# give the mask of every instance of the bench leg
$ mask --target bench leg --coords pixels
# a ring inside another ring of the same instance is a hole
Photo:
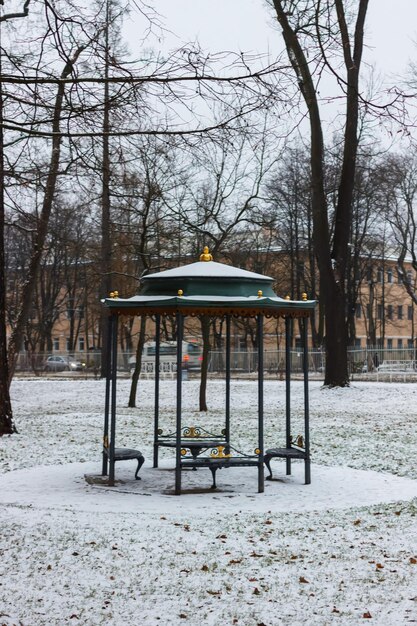
[[[212,474],[213,482],[211,486],[211,489],[215,489],[217,488],[216,481],[216,472],[218,468],[214,467],[210,467],[210,470]]]
[[[290,458],[286,458],[286,475],[291,475],[291,460]]]
[[[135,474],[135,479],[137,480],[141,480],[141,477],[138,476],[139,471],[142,466],[144,462],[144,457],[142,456],[138,458],[138,465]]]
[[[267,467],[269,474],[266,479],[268,480],[272,479],[272,472],[270,464],[271,458],[273,458],[268,455],[264,457],[264,462]]]
[[[263,493],[264,491],[264,463],[260,461],[258,468],[258,493]]]
[[[305,484],[311,484],[311,480],[310,463],[310,459],[305,459]]]

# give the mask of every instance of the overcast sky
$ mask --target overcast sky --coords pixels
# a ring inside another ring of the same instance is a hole
[[[227,50],[253,52],[277,52],[282,44],[271,13],[263,0],[177,0],[154,0],[154,6],[164,19],[165,25],[173,34],[166,33],[163,49],[178,48],[183,43],[198,39],[203,48],[213,51]],[[371,63],[376,62],[379,69],[395,76],[405,71],[408,60],[413,57],[417,58],[417,48],[414,44],[417,40],[417,0],[370,0],[369,5],[366,32],[366,40],[368,47],[364,57]],[[136,33],[141,32],[143,23],[137,13],[133,13],[129,22],[126,26],[131,48],[135,48]]]

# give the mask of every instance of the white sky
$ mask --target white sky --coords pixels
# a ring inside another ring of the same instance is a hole
[[[264,0],[211,0],[207,3],[200,0],[154,0],[154,6],[164,19],[165,27],[171,31],[173,35],[166,34],[163,49],[176,48],[183,43],[198,39],[203,48],[213,51],[228,50],[235,51],[258,52],[278,51],[282,45],[279,31],[275,29],[273,17],[265,4]],[[413,42],[417,42],[417,0],[397,0],[393,9],[393,0],[370,0],[366,28],[366,42],[369,47],[364,57],[369,63],[376,62],[379,70],[390,73],[394,76],[404,72],[408,61],[413,57],[417,57],[417,49]],[[141,32],[141,20],[136,12],[131,14],[130,24],[126,24],[126,29],[132,49],[134,50],[138,32]]]

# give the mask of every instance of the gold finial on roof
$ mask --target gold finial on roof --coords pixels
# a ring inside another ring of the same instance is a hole
[[[307,293],[303,292],[302,295],[302,300],[305,301],[307,300]]]
[[[291,299],[290,295],[286,295],[285,298],[285,300],[290,300]]]
[[[263,294],[262,290],[258,290],[258,298],[262,297],[263,295]]]
[[[182,289],[178,289],[178,295],[179,297],[183,296],[183,291]]]
[[[114,292],[114,298],[118,298],[119,294],[117,290],[115,291]]]
[[[203,252],[200,256],[200,261],[205,261],[205,262],[214,260],[213,259],[213,256],[210,254],[208,246],[206,246],[203,248]]]

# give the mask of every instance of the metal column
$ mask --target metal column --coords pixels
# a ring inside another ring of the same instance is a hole
[[[230,445],[230,394],[231,372],[231,318],[230,314],[226,314],[226,344],[225,348],[226,352],[226,359],[225,363],[226,373],[226,381],[225,416],[225,438],[226,442]]]
[[[177,387],[176,410],[176,457],[175,480],[175,495],[181,495],[181,456],[182,412],[182,351],[183,331],[184,319],[182,313],[177,313],[176,317],[177,327]]]
[[[157,313],[155,323],[155,379],[154,402],[154,445],[153,466],[154,468],[158,467],[158,454],[159,450],[157,442],[158,441],[159,419],[159,402],[160,384],[159,386],[160,378],[160,315]]]
[[[287,316],[285,319],[285,355],[286,376],[285,380],[286,396],[286,448],[291,448],[291,319]],[[291,475],[291,458],[286,457],[286,474]]]
[[[116,409],[117,375],[117,336],[118,316],[113,315],[112,329],[111,370],[111,395],[110,418],[110,435],[109,458],[109,484],[114,486],[115,472],[115,445],[116,423]]]
[[[309,399],[308,376],[308,319],[306,316],[303,320],[303,360],[304,382],[304,416],[305,444],[305,484],[311,484],[310,442],[309,427]]]
[[[107,346],[106,354],[107,358],[106,369],[105,404],[104,413],[103,444],[102,463],[102,475],[107,477],[108,473],[109,436],[109,423],[111,376],[111,349],[114,317],[110,315],[108,319]]]
[[[259,313],[257,316],[257,327],[258,349],[258,443],[259,453],[258,476],[258,492],[260,493],[264,492],[264,375],[263,352],[263,315]]]

